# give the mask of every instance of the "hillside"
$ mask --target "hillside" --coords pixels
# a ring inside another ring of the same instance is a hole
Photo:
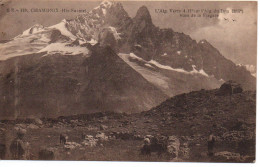
[[[31,145],[32,159],[37,159],[37,152],[40,150],[39,143],[44,143],[45,148],[50,148],[54,151],[56,159],[85,160],[106,160],[143,161],[178,161],[229,162],[252,162],[255,158],[255,132],[256,122],[255,118],[256,112],[256,96],[255,92],[248,91],[231,95],[231,101],[229,95],[218,96],[218,88],[213,90],[202,90],[176,96],[167,100],[151,110],[140,113],[129,114],[112,112],[103,112],[70,116],[63,116],[56,119],[52,119],[42,118],[41,120],[33,119],[23,119],[12,121],[2,121],[1,133],[5,134],[3,139],[9,142],[13,135],[11,129],[18,127],[27,129],[26,139]],[[155,153],[149,157],[140,155],[140,149],[142,145],[142,140],[146,135],[159,136],[176,136],[180,142],[180,152],[178,158],[174,159],[166,154],[159,158]],[[216,155],[225,152],[229,152],[235,155],[228,160],[228,155],[207,157],[207,141],[210,130],[216,137],[216,145],[214,151]],[[96,145],[90,145],[84,146],[84,139],[82,139],[82,134],[94,136],[103,133],[105,138],[98,139]],[[63,146],[58,144],[60,133],[66,133],[69,137],[70,144]],[[186,149],[187,155],[181,152]]]
[[[2,111],[0,115],[3,118],[7,118],[11,119],[16,118],[56,117],[63,115],[74,115],[86,113],[110,111],[125,112],[129,113],[147,110],[164,100],[167,97],[146,80],[138,73],[121,60],[109,47],[101,47],[97,46],[93,47],[91,56],[79,54],[80,55],[62,55],[58,53],[51,56],[45,56],[41,53],[29,55],[21,57],[17,57],[0,62],[2,70],[0,83],[1,87],[0,95],[1,93],[0,106]]]

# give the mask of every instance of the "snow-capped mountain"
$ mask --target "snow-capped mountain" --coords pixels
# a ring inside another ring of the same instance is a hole
[[[66,20],[62,20],[62,22],[53,26],[48,27],[44,27],[41,25],[37,24],[30,28],[26,30],[20,35],[19,35],[12,40],[6,43],[0,44],[0,60],[5,60],[13,57],[20,56],[42,52],[52,53],[75,54],[87,54],[88,50],[84,47],[76,46],[71,46],[69,45],[78,38],[65,28]]]
[[[95,8],[87,14],[78,16],[77,19],[69,20],[66,25],[69,30],[78,38],[97,41],[103,45],[108,45],[121,54],[128,54],[133,53],[138,57],[147,61],[153,61],[166,66],[188,72],[199,71],[220,81],[236,80],[246,88],[254,89],[255,85],[254,79],[248,77],[248,71],[236,66],[232,61],[228,60],[215,48],[205,40],[197,42],[189,37],[189,36],[182,33],[175,32],[171,29],[161,29],[153,24],[151,16],[148,9],[144,6],[141,6],[134,18],[130,18],[124,9],[121,3],[104,1],[99,6]],[[245,82],[245,80],[250,80],[250,82]]]
[[[0,95],[0,111],[0,116],[5,118],[30,117],[52,117],[98,111],[138,112],[152,108],[171,96],[196,90],[218,88],[224,81],[234,80],[241,84],[244,89],[255,89],[256,79],[243,67],[238,66],[231,61],[226,59],[218,50],[205,40],[197,42],[185,34],[176,32],[171,29],[161,29],[153,24],[149,10],[144,6],[140,7],[135,17],[130,18],[121,3],[105,1],[89,12],[78,16],[74,19],[68,20],[64,19],[59,23],[49,27],[44,27],[38,24],[26,30],[22,34],[7,42],[0,44]]]

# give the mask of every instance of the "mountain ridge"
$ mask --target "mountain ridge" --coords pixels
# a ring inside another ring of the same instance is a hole
[[[205,40],[197,41],[192,39],[189,35],[173,31],[172,29],[161,29],[153,24],[151,16],[147,7],[141,6],[134,18],[130,18],[121,3],[105,1],[89,12],[78,16],[74,19],[64,20],[57,24],[49,27],[44,27],[40,25],[36,25],[30,28],[23,33],[7,43],[0,44],[0,57],[1,61],[0,78],[0,86],[2,87],[0,103],[3,111],[0,115],[20,117],[33,116],[34,111],[39,110],[35,115],[40,116],[44,115],[52,117],[62,115],[108,110],[114,110],[118,112],[140,112],[156,106],[168,98],[180,94],[203,89],[216,89],[224,82],[228,80],[233,80],[239,83],[246,90],[256,90],[256,79],[243,67],[238,66],[226,58],[213,46]],[[44,83],[41,89],[34,85],[38,85]],[[89,69],[92,73],[97,75],[89,75]],[[32,89],[33,97],[28,90]],[[123,80],[128,80],[131,84],[127,83]],[[24,69],[26,73],[21,73]]]

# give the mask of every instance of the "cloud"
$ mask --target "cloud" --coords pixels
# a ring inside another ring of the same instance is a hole
[[[225,8],[230,12],[225,14],[220,12],[218,19],[218,23],[215,25],[209,26],[199,29],[198,29],[191,34],[192,37],[198,40],[203,39],[207,39],[211,43],[217,48],[218,48],[223,55],[237,63],[252,64],[256,64],[256,40],[257,26],[256,22],[257,18],[257,14],[256,9],[250,5],[243,8],[243,13],[232,13],[232,7]]]

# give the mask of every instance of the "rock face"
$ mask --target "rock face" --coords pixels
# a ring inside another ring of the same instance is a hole
[[[80,44],[78,39],[75,40],[71,43],[66,46],[68,46],[72,47],[75,46],[79,46]]]
[[[42,125],[43,123],[41,119],[36,118],[34,121],[37,125]]]
[[[67,150],[78,148],[76,147],[80,147],[82,146],[78,143],[74,142],[66,142],[64,146],[64,148],[69,149]]]
[[[234,153],[226,151],[221,151],[223,152],[219,152],[215,153],[213,159],[218,162],[240,162],[241,160],[240,154],[238,153]]]
[[[38,129],[39,127],[37,125],[31,124],[26,128],[33,129]]]
[[[112,29],[106,28],[108,29],[103,29],[102,33],[101,31],[99,35],[99,40],[98,40],[101,46],[108,46],[110,47],[114,50],[116,50],[117,42],[116,38],[111,30]]]
[[[179,157],[181,157],[181,159],[189,159],[190,157],[190,151],[191,151],[189,147],[188,148],[188,143],[182,143],[180,146]]]
[[[86,146],[93,147],[97,145],[98,139],[96,139],[91,135],[86,135],[82,143],[82,145]]]
[[[96,136],[96,138],[102,141],[107,141],[108,140],[108,136],[107,136],[103,133],[98,133]]]
[[[180,147],[180,143],[179,139],[175,136],[169,136],[167,150],[169,154],[170,154],[172,158],[178,158]]]
[[[69,38],[66,36],[62,35],[61,31],[57,30],[54,30],[51,32],[50,39],[49,43],[53,43],[60,42],[69,41]]]

